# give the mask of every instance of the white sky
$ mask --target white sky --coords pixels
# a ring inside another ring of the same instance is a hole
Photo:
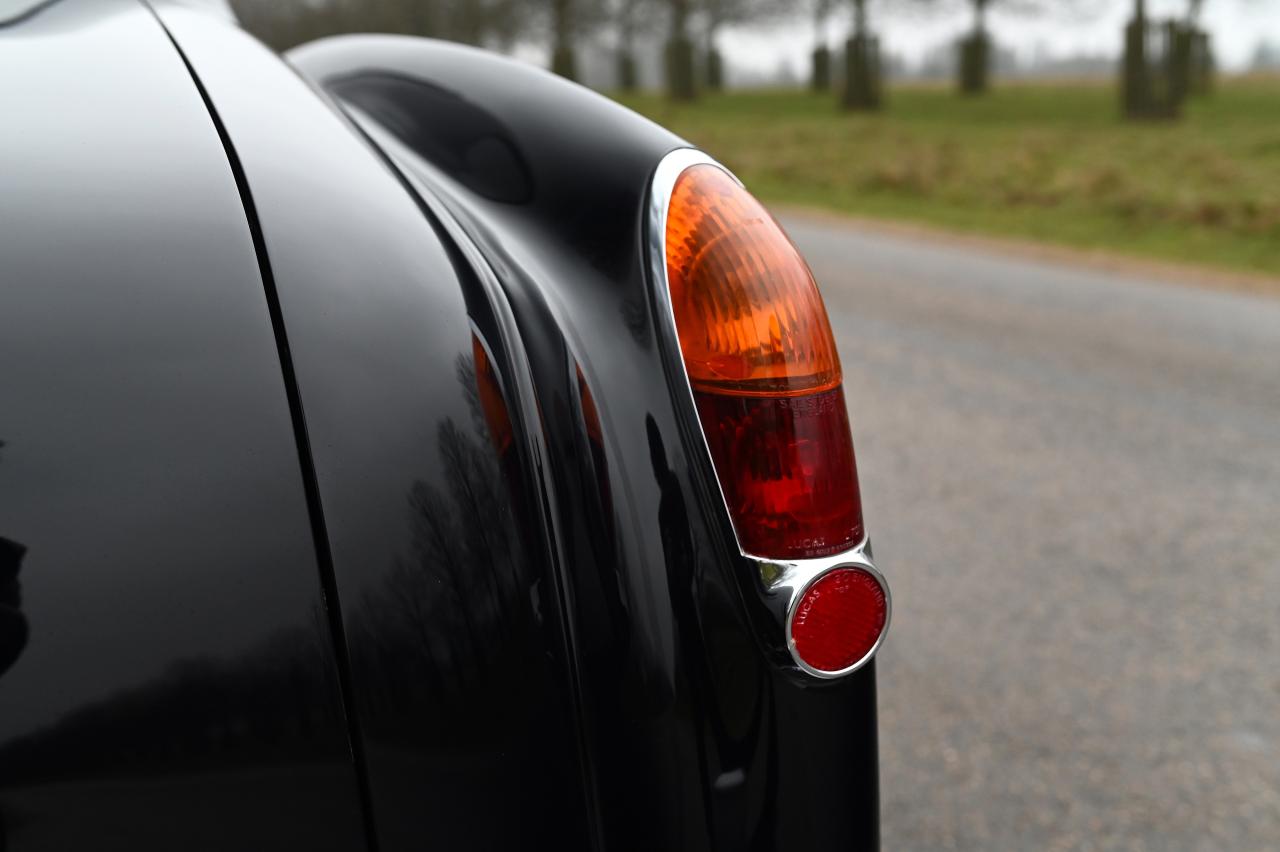
[[[1123,24],[1131,14],[1133,0],[1078,0],[1074,14],[1065,9],[1034,15],[1005,10],[1001,0],[993,0],[988,13],[988,27],[1002,45],[1016,49],[1024,59],[1039,47],[1051,57],[1083,52],[1119,56]],[[971,15],[968,5],[956,2],[892,2],[870,0],[870,15],[874,29],[880,34],[882,51],[905,56],[914,66],[927,51],[960,35],[970,27]],[[1205,0],[1201,20],[1213,37],[1219,65],[1231,71],[1246,66],[1261,38],[1280,47],[1280,0]],[[726,29],[719,43],[731,67],[769,75],[787,62],[802,79],[807,74],[814,29],[806,15],[793,20],[774,22],[762,27]],[[1186,0],[1147,0],[1149,14],[1159,16],[1184,15]],[[848,29],[848,15],[835,15],[829,28],[832,47],[844,40]]]

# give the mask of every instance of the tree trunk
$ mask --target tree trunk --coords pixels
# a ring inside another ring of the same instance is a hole
[[[972,95],[981,94],[987,90],[990,72],[990,60],[991,56],[990,41],[985,28],[985,11],[987,0],[972,0],[974,13],[973,31],[959,43],[958,86],[961,93]]]
[[[616,58],[617,85],[619,90],[627,92],[633,91],[637,88],[638,80],[637,68],[633,49],[635,20],[633,20],[630,6],[623,6],[618,24],[618,44]]]
[[[720,24],[713,20],[708,26],[706,33],[705,60],[705,83],[708,91],[721,91],[724,87],[723,60],[715,45],[715,32]]]
[[[671,16],[671,33],[666,46],[665,55],[666,77],[668,96],[676,100],[693,100],[696,96],[696,89],[694,69],[694,45],[688,34],[688,22],[690,11],[690,0],[670,0]]]
[[[688,21],[690,13],[690,0],[670,0],[672,19],[672,25],[671,34],[673,39],[677,38],[684,39],[688,37]]]
[[[574,20],[573,0],[551,0],[553,36],[553,48],[551,70],[555,73],[572,80],[576,80],[576,61],[573,48]]]
[[[880,59],[878,39],[871,33],[867,15],[866,0],[853,0],[854,10],[854,31],[845,46],[845,76],[842,102],[845,109],[854,110],[877,110],[881,105]]]
[[[824,92],[830,89],[831,67],[831,53],[828,47],[824,44],[816,47],[812,54],[812,63],[811,86],[815,92]]]

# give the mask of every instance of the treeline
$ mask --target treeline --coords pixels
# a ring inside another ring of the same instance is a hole
[[[325,36],[351,32],[395,33],[439,38],[471,44],[501,48],[527,33],[535,18],[536,7],[551,5],[518,0],[320,0],[231,0],[231,4],[244,27],[276,49],[281,50]]]
[[[547,43],[551,69],[573,80],[578,77],[578,47],[584,38],[603,35],[615,46],[616,76],[621,89],[633,89],[638,83],[637,42],[643,38],[660,38],[664,44],[665,79],[669,93],[675,98],[695,98],[698,88],[721,89],[724,84],[724,62],[715,42],[724,27],[779,19],[803,10],[811,0],[319,0],[232,0],[232,5],[244,26],[271,46],[281,50],[327,35],[350,32],[396,33],[438,38],[502,50],[521,40]]]
[[[765,25],[807,17],[812,20],[814,33],[809,82],[816,91],[837,90],[845,109],[876,110],[884,105],[882,41],[872,25],[870,0],[231,0],[244,26],[278,50],[334,33],[383,32],[433,37],[504,50],[518,42],[546,44],[549,68],[565,77],[579,78],[578,50],[585,39],[598,37],[612,47],[617,87],[624,92],[638,86],[637,44],[642,40],[663,44],[663,80],[668,96],[680,100],[694,100],[701,90],[719,91],[725,84],[725,63],[716,42],[726,26]],[[1184,14],[1158,20],[1148,14],[1143,0],[1134,0],[1134,11],[1124,33],[1125,54],[1121,64],[1121,101],[1126,115],[1138,118],[1176,117],[1186,97],[1209,91],[1213,62],[1209,36],[1198,24],[1204,0],[1188,0]],[[956,41],[956,79],[959,92],[976,96],[990,88],[995,46],[988,28],[988,15],[997,8],[1021,15],[1053,14],[1079,20],[1101,11],[1088,0],[962,0],[972,11],[971,25]],[[832,20],[849,21],[847,37],[833,50],[828,37]],[[912,0],[919,12],[942,7],[943,0]]]

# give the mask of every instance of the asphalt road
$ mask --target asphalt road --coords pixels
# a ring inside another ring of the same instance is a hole
[[[820,280],[839,343],[855,435],[868,529],[895,592],[894,624],[880,658],[883,839],[885,850],[1043,850],[1058,849],[1253,850],[1280,849],[1280,301],[1023,259],[792,216],[783,220]]]

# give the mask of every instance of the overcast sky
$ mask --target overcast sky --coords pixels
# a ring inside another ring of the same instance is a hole
[[[1000,0],[993,0],[988,25],[1000,42],[1017,50],[1024,59],[1038,49],[1052,56],[1083,52],[1119,55],[1122,25],[1132,12],[1132,0],[1081,0],[1051,4],[1061,11],[1036,15],[1007,11]],[[967,5],[946,0],[931,3],[870,0],[872,23],[881,36],[882,50],[907,57],[914,65],[924,53],[954,38],[968,28],[971,18]],[[1233,71],[1249,63],[1261,38],[1280,46],[1280,0],[1205,0],[1201,19],[1212,34],[1220,64]],[[720,44],[731,66],[756,73],[772,73],[788,62],[800,77],[806,76],[813,39],[813,26],[806,18],[797,17],[794,21],[771,24],[764,27],[726,30]],[[1186,0],[1147,0],[1150,15],[1184,15]],[[829,29],[832,46],[846,38],[849,17],[835,16]],[[1031,5],[1024,0],[1016,5]]]

